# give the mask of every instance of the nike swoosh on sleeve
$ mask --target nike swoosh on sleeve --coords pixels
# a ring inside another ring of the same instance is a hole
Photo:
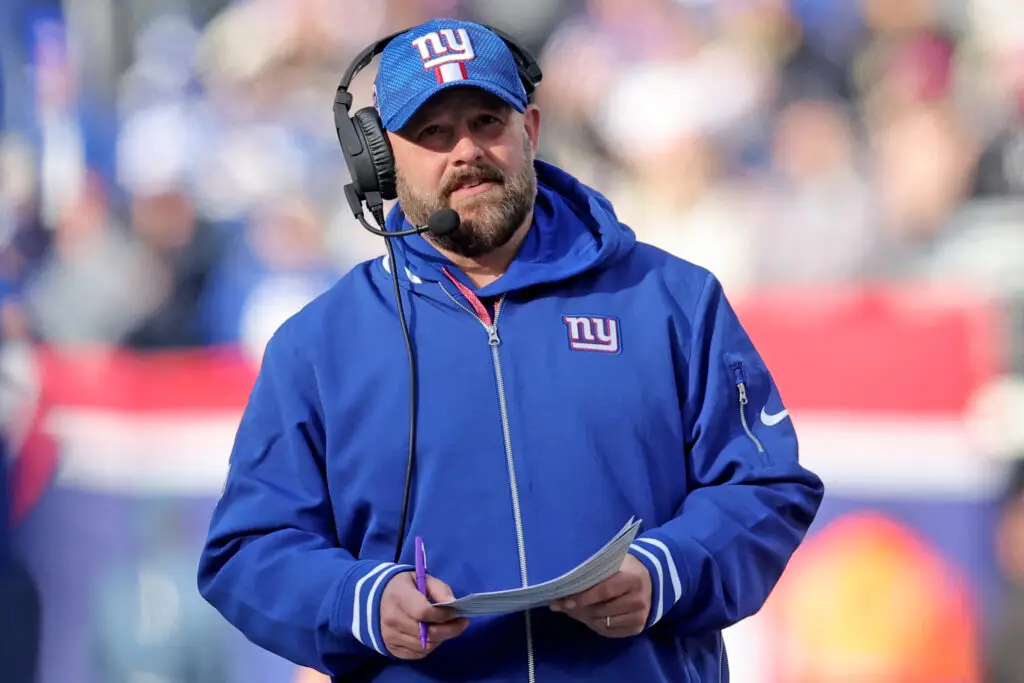
[[[764,408],[762,408],[760,419],[767,426],[774,426],[778,424],[782,421],[789,415],[788,410],[785,409],[775,414],[768,414]]]

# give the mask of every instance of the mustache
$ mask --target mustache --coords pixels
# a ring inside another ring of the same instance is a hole
[[[446,197],[451,195],[459,186],[463,182],[469,181],[505,183],[505,176],[499,169],[492,167],[476,166],[456,173],[446,180],[441,189],[442,195]]]

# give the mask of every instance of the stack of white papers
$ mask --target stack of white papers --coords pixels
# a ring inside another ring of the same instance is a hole
[[[552,601],[570,596],[586,590],[610,577],[618,571],[640,527],[641,521],[632,519],[602,548],[589,558],[570,571],[554,579],[527,587],[500,591],[473,594],[454,600],[436,604],[440,606],[453,607],[459,616],[475,616],[507,614],[545,606]]]

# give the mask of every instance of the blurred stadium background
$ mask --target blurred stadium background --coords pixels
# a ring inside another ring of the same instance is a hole
[[[267,337],[281,321],[352,266],[384,249],[348,215],[340,190],[347,177],[330,118],[334,89],[350,57],[378,36],[441,14],[487,21],[514,33],[542,59],[542,154],[606,193],[641,238],[717,271],[773,370],[797,423],[806,462],[824,476],[829,490],[818,522],[764,611],[727,632],[734,680],[741,683],[962,683],[1024,680],[1024,293],[1024,8],[1015,0],[5,0],[0,3],[0,361],[11,495],[11,544],[40,595],[38,683],[278,683],[321,680],[247,644],[197,597],[194,561],[224,474],[233,431]],[[0,642],[32,641],[37,630],[24,580],[0,580]],[[372,68],[357,80],[366,104]]]

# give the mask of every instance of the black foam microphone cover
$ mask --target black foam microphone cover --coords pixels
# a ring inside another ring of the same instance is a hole
[[[444,236],[453,233],[459,228],[461,221],[459,214],[454,210],[450,208],[446,208],[435,212],[429,216],[427,223],[427,228],[430,233],[437,236]]]

